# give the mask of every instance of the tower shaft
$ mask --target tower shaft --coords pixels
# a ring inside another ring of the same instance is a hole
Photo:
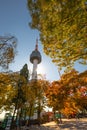
[[[32,75],[32,79],[37,79],[37,67],[38,61],[39,60],[35,59],[33,61],[33,70]]]

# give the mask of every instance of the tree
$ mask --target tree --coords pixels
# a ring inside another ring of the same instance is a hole
[[[58,81],[53,81],[50,85],[46,92],[46,96],[48,100],[46,101],[48,101],[48,105],[52,107],[54,111],[58,110],[64,113],[65,115],[65,112],[67,116],[74,113],[74,114],[78,112],[78,110],[87,110],[87,71],[83,72],[84,73],[79,73],[75,70],[73,69],[72,71],[66,74],[64,74],[62,75],[60,80]]]
[[[36,85],[36,89],[37,87],[36,92],[36,98],[37,108],[36,106],[37,110],[38,119],[40,119],[40,115],[42,110],[44,109],[46,105],[46,101],[45,92],[48,87],[49,83],[48,81],[44,80],[37,80]]]
[[[26,63],[20,71],[20,75],[25,78],[25,79],[28,83],[29,77],[29,72],[27,64]]]
[[[64,102],[67,98],[67,94],[66,91],[67,91],[65,87],[62,85],[61,85],[59,81],[53,81],[50,85],[46,91],[46,95],[49,108],[50,107],[52,107],[54,112],[59,110],[60,111],[63,107],[64,109]]]
[[[78,61],[83,64],[87,64],[87,37],[87,3],[83,0],[71,0],[73,1],[65,0],[41,0],[28,0],[28,2],[27,3],[29,12],[32,18],[32,19],[29,25],[30,25],[31,28],[39,30],[40,34],[40,38],[44,49],[44,52],[52,58],[52,60],[58,67],[60,69],[63,67],[68,68],[72,67],[75,62]]]
[[[37,112],[37,118],[40,119],[40,114],[42,110],[43,110],[46,105],[46,101],[45,92],[47,89],[49,82],[45,80],[31,80],[28,85],[27,94],[27,109],[28,107],[27,112],[29,116],[30,117],[34,115],[34,112]]]
[[[13,36],[0,36],[0,67],[5,68],[3,69],[8,69],[10,63],[13,61],[17,51],[16,52],[17,39]]]
[[[16,119],[18,119],[19,116],[19,123],[22,116],[23,112],[22,114],[22,111],[25,107],[25,105],[24,105],[27,100],[27,90],[29,78],[29,73],[28,68],[26,63],[20,71],[20,73],[18,72],[10,72],[10,73],[8,72],[0,73],[0,110],[2,110],[3,112],[3,110],[12,112],[13,114],[11,128],[12,130],[14,118],[14,115],[16,115]]]
[[[14,101],[13,103],[12,100],[16,95],[17,93],[17,82],[19,78],[19,73],[18,72],[15,72],[11,73],[0,73],[0,109],[4,110],[2,109],[7,110],[12,110],[14,105]]]
[[[29,78],[29,73],[27,64],[25,64],[22,69],[21,69],[19,74],[19,78],[17,82],[17,91],[16,95],[12,100],[14,104],[14,116],[17,109],[17,115],[16,119],[19,119],[19,128],[20,126],[20,121],[23,113],[22,112],[25,107],[24,104],[26,103],[27,99],[26,92],[27,94],[27,86]],[[13,115],[12,124],[11,126],[12,128],[14,117]]]

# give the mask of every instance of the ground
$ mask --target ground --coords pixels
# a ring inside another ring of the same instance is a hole
[[[53,121],[54,122],[51,122],[44,124],[39,127],[40,126],[34,126],[23,128],[21,129],[24,130],[87,130],[87,118],[82,118],[80,119],[63,119],[63,120],[61,124],[57,124]]]

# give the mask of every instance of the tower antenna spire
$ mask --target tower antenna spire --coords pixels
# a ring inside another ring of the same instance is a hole
[[[37,37],[36,42],[35,50],[38,50],[38,39]]]

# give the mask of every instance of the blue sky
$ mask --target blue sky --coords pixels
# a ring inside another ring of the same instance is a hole
[[[15,36],[18,40],[17,50],[18,52],[17,56],[15,58],[15,62],[10,65],[10,69],[14,71],[20,71],[20,70],[26,62],[28,65],[29,70],[32,71],[32,65],[29,60],[29,57],[31,53],[34,49],[35,48],[36,38],[38,37],[39,40],[39,32],[36,30],[32,30],[29,26],[28,24],[31,19],[29,12],[27,8],[27,0],[0,0],[0,36],[2,36],[10,34]],[[59,76],[57,68],[51,61],[51,59],[43,53],[43,51],[42,46],[40,41],[38,42],[39,46],[39,50],[41,53],[42,57],[42,61],[38,68],[40,68],[38,73],[41,73],[46,75],[46,79],[49,80],[55,80],[59,79]],[[85,71],[87,66],[81,66],[76,64],[75,66],[77,70],[82,71],[80,72]]]

